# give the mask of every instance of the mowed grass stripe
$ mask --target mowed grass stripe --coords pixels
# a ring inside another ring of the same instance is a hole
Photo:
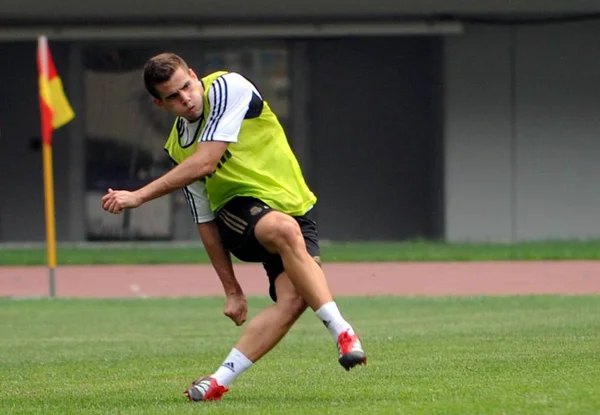
[[[394,242],[372,242],[324,243],[322,247],[322,259],[327,262],[412,261],[479,261],[504,260],[600,260],[600,241],[594,240],[583,241],[552,241],[524,242],[512,244],[449,243],[422,241]],[[203,247],[199,246],[138,243],[124,246],[106,245],[89,245],[85,247],[69,246],[60,246],[57,251],[58,265],[117,264],[184,264],[211,263]],[[46,265],[46,250],[41,248],[0,248],[0,265]]]

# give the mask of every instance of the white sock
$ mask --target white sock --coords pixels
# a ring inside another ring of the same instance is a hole
[[[343,318],[335,302],[332,301],[323,305],[315,312],[317,316],[327,328],[335,341],[337,342],[339,334],[349,329],[349,334],[355,334],[349,323]]]
[[[220,385],[228,387],[233,381],[249,368],[251,367],[253,363],[237,349],[233,348],[223,363],[211,377],[215,378]]]

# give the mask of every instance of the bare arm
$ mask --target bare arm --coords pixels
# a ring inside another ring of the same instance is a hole
[[[141,203],[145,203],[152,200],[184,187],[212,173],[216,168],[228,145],[226,142],[214,141],[212,142],[204,142],[198,143],[197,149],[194,154],[179,164],[162,176],[145,186],[139,189],[135,192],[140,199]]]
[[[247,301],[243,292],[235,276],[229,252],[225,250],[219,235],[218,229],[213,220],[209,222],[201,223],[197,225],[203,243],[215,270],[223,286],[226,297],[223,313],[233,321],[236,325],[240,326],[246,321],[247,313]]]
[[[103,209],[115,214],[121,213],[123,209],[130,208],[135,208],[147,202],[189,185],[214,172],[223,154],[227,148],[228,143],[220,141],[213,141],[199,143],[196,152],[171,170],[162,176],[143,187],[133,192],[120,190],[109,189],[107,194],[102,197],[102,205]]]
[[[235,276],[230,255],[224,248],[219,235],[217,227],[213,220],[208,222],[197,224],[198,231],[211,262],[223,286],[226,295],[243,295],[243,291]]]

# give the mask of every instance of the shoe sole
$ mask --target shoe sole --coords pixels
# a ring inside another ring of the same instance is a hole
[[[219,396],[219,398],[215,398],[201,399],[197,400],[193,399],[193,393],[190,388],[184,392],[184,394],[188,399],[191,402],[196,402],[213,401],[217,401],[221,399]]]
[[[193,399],[193,392],[190,390],[193,388],[188,388],[184,393],[184,394],[188,399],[189,401],[194,402],[214,401],[219,401],[221,400],[221,396],[217,397],[213,397],[206,399],[201,399],[197,400]]]
[[[366,365],[367,361],[367,356],[363,353],[355,352],[351,352],[339,358],[339,362],[342,367],[347,371],[348,371],[352,368],[357,365]]]

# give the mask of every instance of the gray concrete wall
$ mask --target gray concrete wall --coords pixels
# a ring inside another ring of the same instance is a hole
[[[445,210],[446,236],[452,240],[510,240],[512,215],[511,136],[512,132],[511,107],[511,56],[508,30],[504,28],[474,29],[464,36],[447,39],[445,47],[445,187],[446,201]]]
[[[516,235],[517,239],[596,237],[600,236],[600,63],[600,56],[597,52],[597,41],[600,36],[600,23],[555,27],[542,30],[531,28],[518,29],[516,48],[516,96],[515,105],[516,149],[515,153],[516,165]]]
[[[446,82],[446,237],[450,240],[480,240],[503,241],[562,238],[600,237],[600,194],[597,183],[600,172],[597,155],[600,151],[600,123],[596,114],[600,104],[600,60],[593,45],[600,34],[600,22],[590,22],[564,25],[517,27],[512,31],[507,27],[470,27],[465,36],[449,38],[445,46]]]
[[[464,35],[447,37],[443,46],[443,62],[435,61],[431,37],[418,40],[407,38],[305,42],[293,55],[294,62],[306,58],[304,81],[310,93],[301,95],[304,119],[292,121],[292,130],[312,140],[302,145],[302,160],[321,199],[319,215],[324,237],[334,239],[359,238],[372,239],[400,238],[415,235],[445,235],[448,240],[477,240],[502,241],[600,236],[600,193],[597,189],[600,123],[596,113],[600,105],[600,61],[594,43],[600,35],[600,23],[586,23],[528,27],[468,26]],[[41,152],[30,147],[30,138],[40,135],[34,43],[0,44],[1,56],[11,56],[0,65],[3,99],[0,103],[0,190],[0,241],[41,241],[45,239]],[[84,126],[71,124],[55,133],[54,159],[58,240],[67,240],[82,233],[82,228],[70,222],[84,202],[69,200],[81,183],[79,167],[72,171],[70,163],[77,148],[68,143],[78,138],[72,129],[84,130]],[[51,49],[62,77],[71,79],[68,47],[57,41]],[[374,186],[368,175],[349,167],[351,160],[399,179]],[[352,119],[355,101],[379,97],[383,110],[373,107],[362,112],[370,118],[384,120],[378,124],[365,118]],[[367,78],[374,70],[397,81],[389,84],[377,81],[361,94],[348,86]],[[335,169],[330,169],[327,158],[339,143],[339,135],[347,137],[350,144],[337,152],[340,158]],[[444,159],[435,161],[430,152],[441,147],[434,137],[444,135]],[[179,216],[177,236],[195,239],[195,233],[183,231],[185,221]],[[72,89],[78,83],[69,81],[65,85],[70,98],[78,96]],[[442,90],[445,113],[440,116],[438,103]],[[321,96],[321,107],[310,109],[315,96]],[[443,187],[436,183],[437,173],[443,167]],[[443,73],[443,88],[435,78]],[[187,214],[180,205],[177,216]],[[361,147],[369,139],[368,151]]]

